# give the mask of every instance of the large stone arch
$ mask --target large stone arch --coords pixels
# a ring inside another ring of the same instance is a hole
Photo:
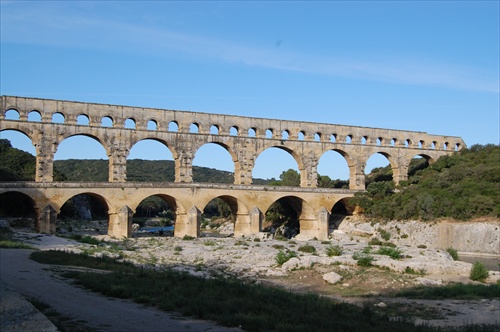
[[[255,159],[254,163],[253,168],[255,167],[255,163],[260,155],[265,151],[270,149],[275,148],[282,150],[290,154],[297,164],[298,169],[299,171],[301,182],[301,187],[304,180],[305,182],[307,178],[307,171],[304,164],[302,156],[296,152],[293,148],[287,146],[283,146],[272,142],[271,144],[263,146],[255,152]]]
[[[214,144],[221,147],[228,152],[231,159],[233,163],[234,181],[235,184],[239,184],[238,178],[239,180],[241,177],[241,166],[238,155],[234,150],[233,147],[223,142],[216,140],[210,141],[212,142],[200,141],[196,142],[193,146],[193,162],[197,152],[204,146],[210,144]]]

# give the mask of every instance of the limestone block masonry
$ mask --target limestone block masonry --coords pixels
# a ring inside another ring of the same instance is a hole
[[[110,235],[118,237],[130,236],[132,216],[138,203],[138,197],[143,197],[147,187],[152,195],[159,195],[176,208],[176,236],[199,235],[200,208],[205,206],[198,201],[198,196],[206,196],[211,199],[219,197],[227,201],[236,217],[235,236],[259,233],[265,209],[277,199],[290,196],[297,201],[301,236],[323,238],[327,235],[329,213],[335,203],[353,196],[354,192],[365,189],[365,168],[367,160],[375,153],[380,153],[389,160],[396,184],[407,179],[410,160],[419,155],[431,163],[442,155],[449,155],[466,147],[462,139],[458,137],[434,135],[420,132],[295,121],[124,106],[7,96],[0,98],[0,131],[13,130],[21,132],[30,138],[36,149],[36,168],[35,183],[2,183],[0,192],[19,191],[33,198],[38,221],[38,230],[44,232],[54,232],[57,215],[62,204],[59,198],[68,199],[82,191],[82,185],[89,192],[101,197],[108,207]],[[53,181],[53,160],[59,144],[67,138],[76,135],[85,135],[98,141],[104,148],[109,158],[109,184],[62,184]],[[175,183],[133,184],[126,181],[126,160],[133,145],[144,139],[153,139],[163,144],[171,151],[175,164]],[[252,185],[252,171],[259,153],[274,147],[286,151],[296,160],[300,174],[300,188],[283,187],[276,190]],[[206,186],[192,183],[192,162],[198,148],[209,143],[217,144],[228,151],[234,164],[234,185]],[[350,190],[339,191],[334,189],[317,188],[317,166],[322,155],[331,150],[340,153],[345,159],[349,168]],[[177,198],[185,188],[191,195],[187,201]],[[38,115],[39,121],[32,121],[33,115]]]

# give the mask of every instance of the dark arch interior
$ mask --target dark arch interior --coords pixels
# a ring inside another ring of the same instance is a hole
[[[265,219],[263,227],[263,232],[269,232],[276,237],[282,236],[289,239],[294,237],[300,233],[300,225],[299,218],[302,212],[302,200],[296,197],[288,196],[279,199],[272,204],[265,213]]]
[[[136,211],[133,216],[133,229],[136,235],[173,235],[173,227],[175,223],[177,206],[174,198],[166,195],[157,194],[159,195],[155,195],[149,196],[142,200],[136,209]]]
[[[76,225],[87,235],[102,235],[107,234],[108,228],[108,207],[106,201],[99,195],[91,193],[84,193],[73,196],[64,203],[57,218],[56,233],[73,233]]]
[[[234,225],[236,218],[238,210],[238,206],[237,201],[234,197],[230,196],[223,195],[213,199],[204,207],[203,212],[201,218],[201,223],[200,227],[203,232],[204,236],[213,236],[214,234],[213,230],[216,228],[220,228],[223,224],[230,222]]]
[[[19,192],[8,192],[6,193],[0,194],[0,218],[4,218],[7,219],[11,227],[24,227],[35,228],[36,219],[35,202],[28,196]]]

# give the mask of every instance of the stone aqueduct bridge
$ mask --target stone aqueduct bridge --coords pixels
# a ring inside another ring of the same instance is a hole
[[[22,132],[30,138],[36,149],[36,169],[35,182],[1,183],[0,194],[8,192],[22,192],[33,199],[36,213],[36,226],[39,232],[55,233],[56,217],[64,203],[73,196],[84,193],[100,197],[107,205],[109,217],[108,232],[113,237],[127,237],[131,235],[132,215],[141,201],[152,195],[160,196],[175,210],[176,218],[175,236],[199,236],[201,211],[213,198],[220,197],[229,204],[235,217],[235,236],[256,234],[260,231],[264,213],[274,201],[286,197],[299,215],[301,237],[325,239],[328,235],[328,219],[333,206],[339,201],[348,199],[357,191],[365,189],[365,165],[370,156],[379,152],[389,160],[396,183],[407,179],[409,163],[414,156],[422,156],[430,162],[444,155],[448,155],[465,147],[462,138],[407,131],[259,118],[135,107],[6,96],[2,96],[0,102],[0,131],[11,130]],[[109,157],[109,183],[73,183],[53,181],[53,163],[56,150],[63,140],[74,135],[84,135],[95,139],[101,143]],[[134,144],[146,138],[161,142],[171,151],[175,164],[175,183],[148,183],[126,182],[126,159]],[[276,187],[252,185],[252,171],[259,154],[271,147],[283,149],[296,160],[300,174],[300,187]],[[206,143],[216,143],[228,151],[234,164],[234,185],[192,183],[192,161],[197,150]],[[344,157],[349,168],[350,190],[317,188],[317,165],[322,155],[331,149]],[[27,116],[33,112],[38,113],[42,121],[30,121]],[[13,119],[9,112],[14,112],[18,119]],[[135,128],[128,128],[131,122]]]

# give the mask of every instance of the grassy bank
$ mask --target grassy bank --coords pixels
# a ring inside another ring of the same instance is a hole
[[[166,311],[173,311],[197,318],[211,320],[225,326],[239,326],[246,331],[486,331],[493,330],[486,326],[469,326],[457,329],[435,328],[424,326],[415,326],[412,322],[401,319],[396,321],[387,316],[377,314],[368,305],[363,308],[343,303],[337,303],[327,298],[312,294],[297,294],[283,289],[243,282],[237,279],[217,278],[204,279],[171,270],[157,271],[140,268],[130,264],[117,262],[109,258],[99,258],[56,251],[32,253],[32,259],[41,263],[80,266],[111,271],[107,274],[87,272],[67,272],[63,275],[73,279],[79,284],[108,296],[132,299],[137,302],[158,307]]]

